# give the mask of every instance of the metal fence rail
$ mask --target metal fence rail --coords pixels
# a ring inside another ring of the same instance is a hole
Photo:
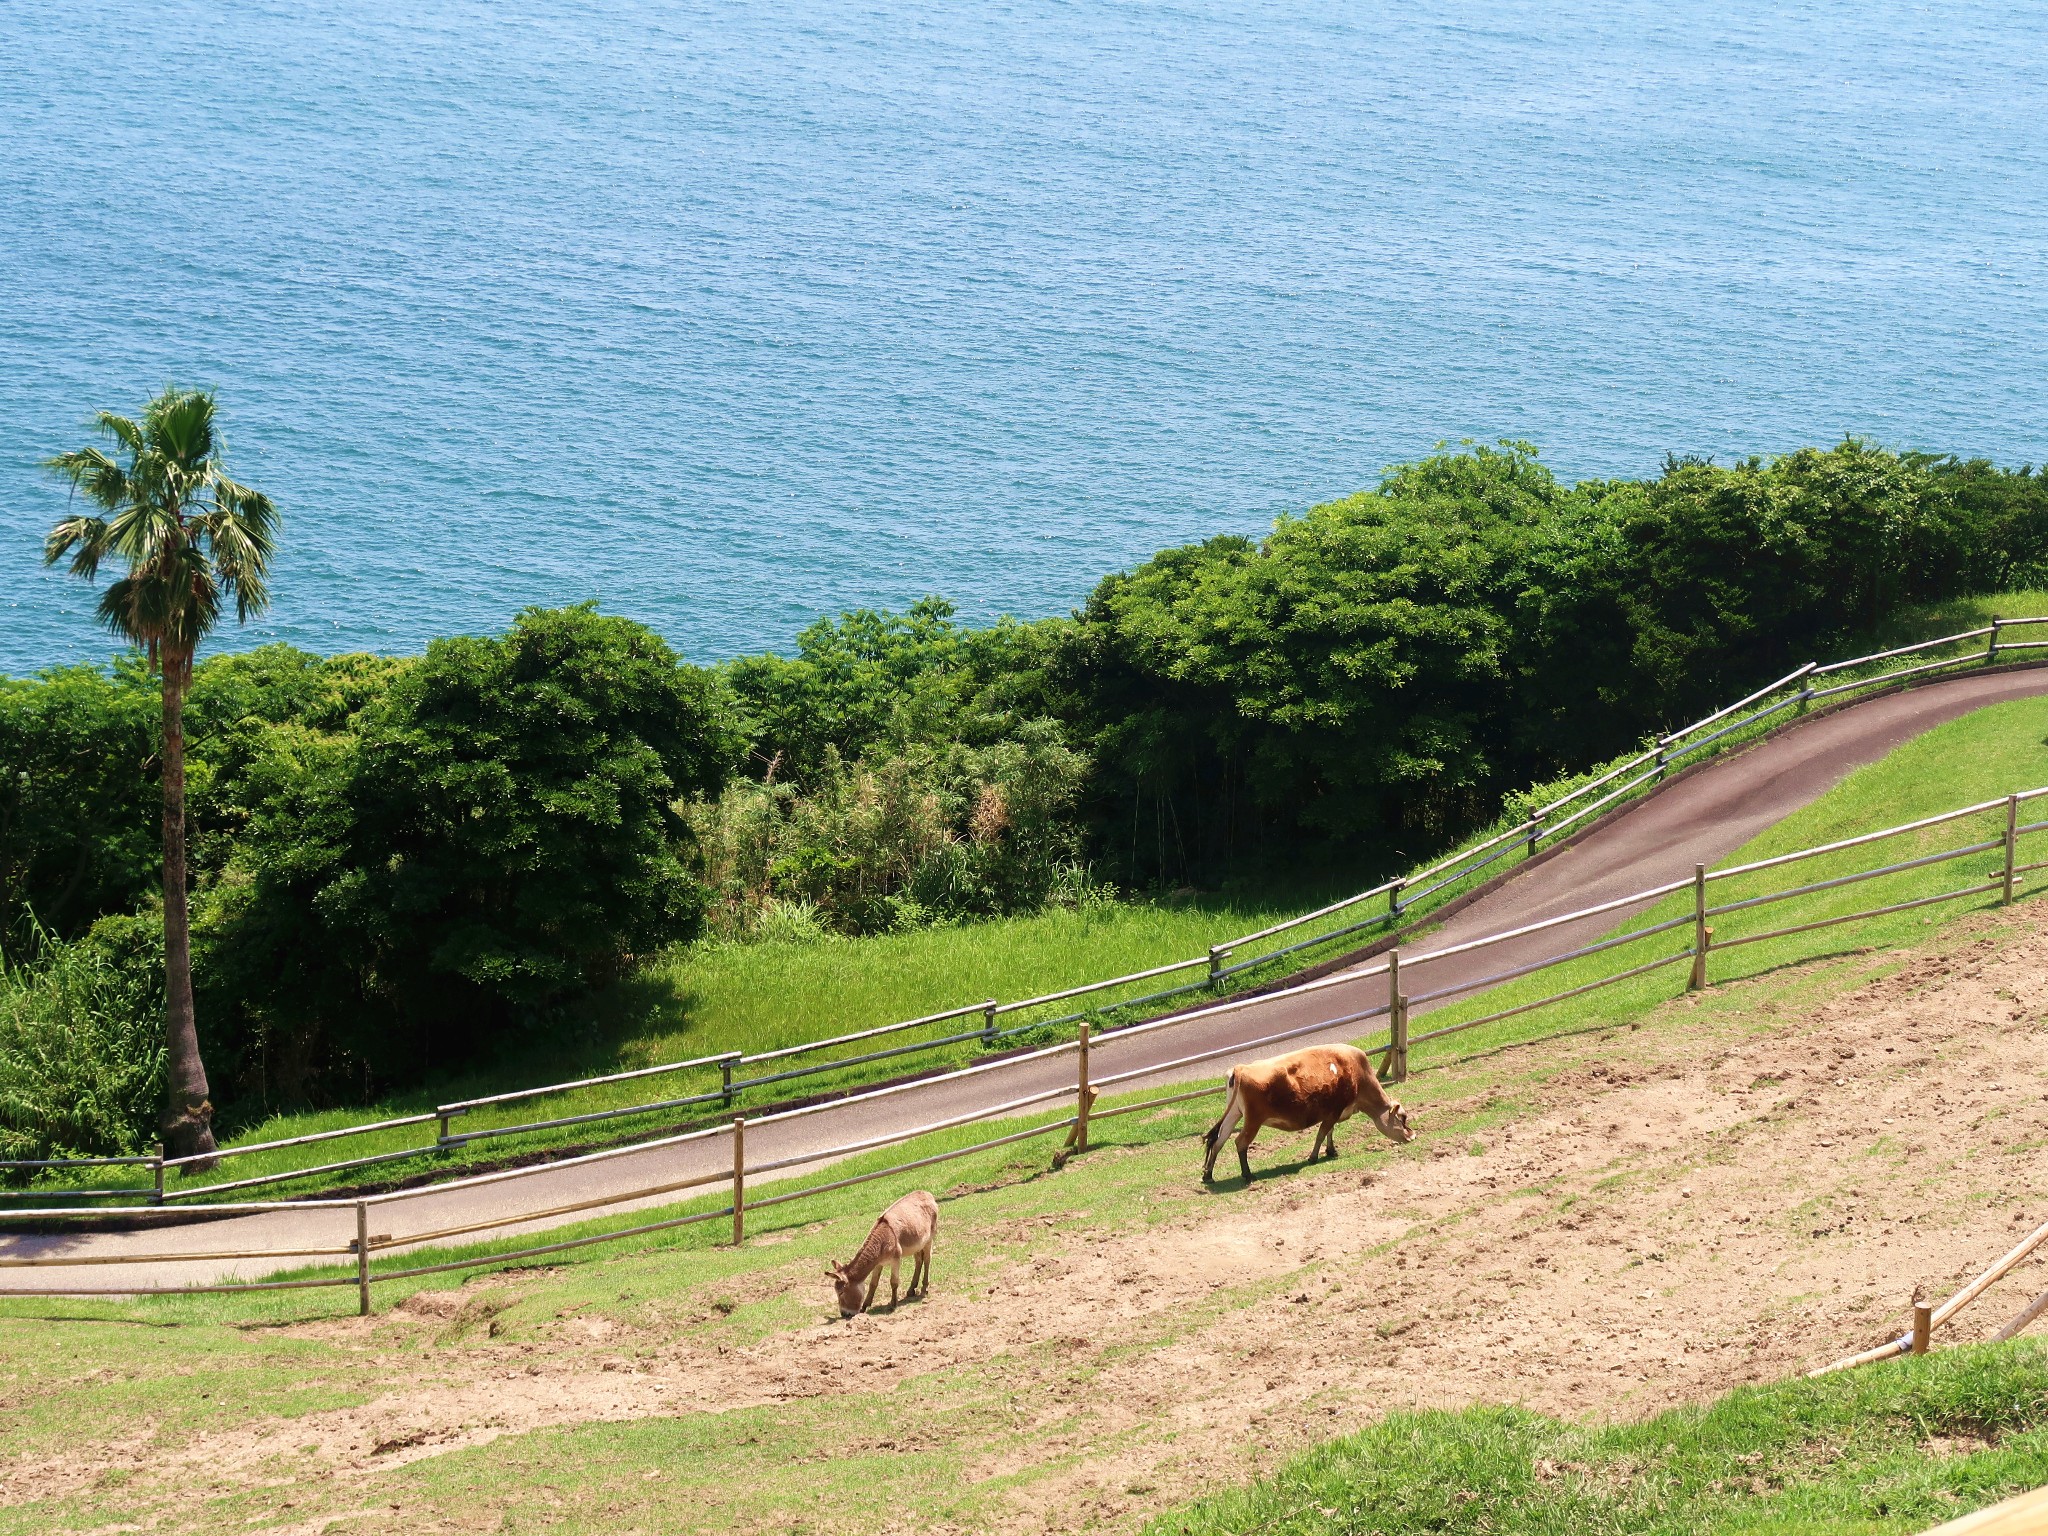
[[[128,1165],[150,1171],[153,1185],[65,1189],[66,1199],[138,1199],[164,1205],[449,1153],[472,1142],[593,1125],[717,1104],[730,1109],[744,1092],[924,1053],[977,1044],[993,1047],[1022,1034],[1084,1022],[1116,1028],[1100,1016],[1215,987],[1234,977],[1374,928],[1391,929],[1424,902],[1520,851],[1524,856],[1666,775],[1676,762],[1816,699],[1861,689],[1883,688],[1931,671],[1992,664],[2003,653],[2048,648],[2048,641],[2010,641],[2001,637],[2017,627],[2048,625],[2048,617],[1995,619],[1987,626],[1837,662],[1805,665],[1713,714],[1658,739],[1652,746],[1536,810],[1521,822],[1455,852],[1430,866],[1301,915],[1210,947],[1206,954],[1019,1000],[988,999],[909,1019],[758,1052],[728,1052],[439,1104],[431,1111],[228,1148],[201,1156],[0,1162],[0,1171],[71,1172]],[[663,1098],[514,1123],[454,1130],[452,1122],[482,1110],[667,1075],[717,1069],[718,1087]],[[166,1189],[166,1176],[243,1157],[431,1124],[437,1127],[431,1142],[237,1179]],[[1196,968],[1205,972],[1197,982],[1100,1004],[1094,1009],[999,1029],[996,1020]],[[825,1053],[975,1015],[982,1027],[751,1076],[740,1075],[746,1067]],[[1238,961],[1232,955],[1384,897],[1385,910]],[[1716,880],[1912,830],[1896,828],[1708,876]],[[1880,664],[1987,637],[1986,648],[1897,669]],[[1816,691],[1813,680],[1864,667],[1881,667],[1869,675]],[[1932,820],[1957,819],[1984,808],[1969,807]],[[1,1199],[40,1191],[0,1190]]]

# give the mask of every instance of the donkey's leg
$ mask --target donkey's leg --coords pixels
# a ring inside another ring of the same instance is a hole
[[[900,1251],[890,1261],[891,1295],[890,1307],[892,1311],[897,1307],[899,1299],[899,1289],[901,1256]]]
[[[866,1292],[860,1310],[864,1313],[872,1307],[877,1293],[881,1271],[878,1264],[875,1269],[871,1271]]]

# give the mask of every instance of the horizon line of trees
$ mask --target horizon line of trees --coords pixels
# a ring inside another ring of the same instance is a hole
[[[1312,868],[1371,876],[1491,821],[1508,793],[1609,758],[1805,659],[1880,632],[1917,604],[2048,581],[2048,473],[1846,441],[1727,465],[1676,458],[1645,479],[1557,482],[1527,443],[1467,444],[1388,471],[1374,489],[1279,519],[1264,540],[1226,536],[1170,549],[1103,580],[1073,615],[968,628],[943,599],[818,619],[793,650],[694,667],[642,625],[583,606],[527,610],[504,636],[437,639],[418,657],[320,656],[277,645],[199,662],[179,683],[189,777],[191,982],[221,1103],[237,1113],[354,1099],[480,1060],[666,946],[707,934],[868,933],[1031,910],[1101,891],[1220,887]],[[0,951],[15,968],[69,944],[115,978],[161,966],[167,865],[152,823],[166,799],[165,673],[136,655],[0,682]],[[0,1140],[14,1037],[0,996]]]

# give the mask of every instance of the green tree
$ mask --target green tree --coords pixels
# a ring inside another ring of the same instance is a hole
[[[0,679],[0,925],[0,958],[18,964],[42,952],[39,930],[59,939],[78,938],[103,914],[130,911],[158,881],[161,846],[154,822],[159,793],[150,770],[156,747],[158,692],[137,658],[125,658],[111,674],[87,665],[51,669],[34,680]]]
[[[142,649],[160,679],[162,708],[161,762],[167,1090],[163,1126],[166,1149],[175,1157],[210,1153],[214,1148],[210,1088],[196,1030],[191,976],[186,837],[183,711],[197,649],[231,599],[241,621],[268,605],[267,573],[277,516],[269,498],[227,477],[211,392],[167,388],[145,406],[140,422],[103,410],[94,422],[115,452],[90,445],[52,458],[47,465],[97,509],[59,521],[45,543],[46,564],[69,557],[71,572],[90,581],[110,561],[126,568],[101,594],[96,614],[109,629]]]
[[[197,926],[202,997],[219,1010],[220,1036],[237,1050],[238,1089],[281,1100],[358,1094],[486,1057],[519,1031],[547,1027],[559,1006],[622,975],[635,957],[695,933],[705,896],[690,868],[686,796],[716,792],[736,752],[723,691],[713,673],[685,665],[644,626],[585,607],[524,611],[506,636],[437,639],[422,656],[385,671],[326,662],[304,708],[250,736],[234,760],[222,754],[216,817],[236,829],[226,864],[203,891]],[[223,703],[235,691],[291,694],[301,686],[281,664],[216,680]]]

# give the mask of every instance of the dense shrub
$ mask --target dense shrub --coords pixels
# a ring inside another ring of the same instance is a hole
[[[690,809],[704,873],[717,898],[717,927],[738,937],[767,927],[788,927],[793,912],[806,913],[822,930],[852,934],[878,932],[947,920],[1035,910],[1043,905],[1082,854],[1072,808],[1086,778],[1087,760],[1064,745],[1050,721],[1022,726],[1018,737],[989,747],[916,748],[850,765],[828,744],[807,790],[783,781],[735,781],[717,799],[701,798]]]
[[[1014,738],[1027,720],[1047,721],[1054,710],[1045,694],[1044,675],[1066,626],[1057,620],[1025,625],[1006,620],[979,631],[958,624],[949,601],[927,596],[901,615],[856,610],[809,624],[797,637],[794,657],[766,654],[740,658],[721,669],[734,702],[749,772],[758,779],[805,784],[837,773],[845,763],[921,747],[961,744],[983,746]]]
[[[164,1091],[163,987],[160,927],[145,917],[111,917],[75,941],[38,934],[35,958],[0,974],[0,1161],[135,1155],[149,1150]]]

